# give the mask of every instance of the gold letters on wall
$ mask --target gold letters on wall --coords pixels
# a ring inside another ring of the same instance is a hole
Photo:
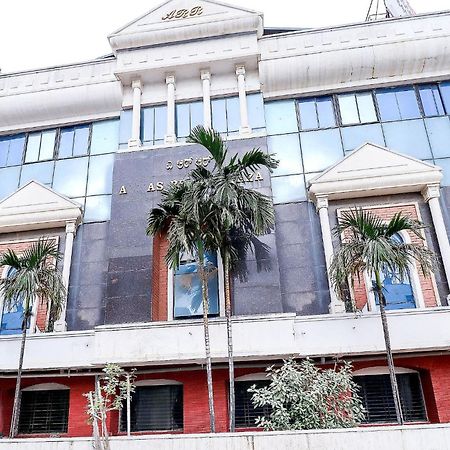
[[[198,16],[202,15],[203,11],[203,7],[199,6],[195,6],[189,10],[187,9],[180,9],[176,10],[176,9],[171,11],[164,16],[162,18],[163,21],[175,19],[185,19],[191,17]]]

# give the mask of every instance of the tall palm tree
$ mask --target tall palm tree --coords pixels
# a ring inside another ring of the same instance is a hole
[[[47,304],[47,307],[51,308],[52,315],[56,317],[61,309],[62,304],[66,296],[66,291],[61,274],[56,267],[56,262],[61,258],[57,245],[52,241],[41,238],[20,254],[10,249],[0,256],[0,266],[6,266],[12,269],[9,276],[0,280],[0,292],[3,297],[5,305],[9,307],[22,305],[23,309],[21,331],[22,329],[21,343],[11,425],[10,430],[10,438],[14,437],[18,432],[21,392],[21,380],[28,324],[32,315],[34,301],[39,301]]]
[[[191,204],[190,212],[195,218],[198,214],[196,198],[207,203],[212,210],[208,217],[209,247],[221,254],[224,271],[225,311],[226,318],[229,376],[229,403],[230,431],[235,431],[235,405],[233,348],[231,318],[232,311],[231,302],[230,271],[236,267],[237,263],[245,264],[246,254],[251,248],[254,252],[259,265],[268,257],[268,248],[255,237],[267,233],[274,225],[275,220],[272,200],[264,194],[244,186],[243,181],[250,178],[254,171],[264,167],[270,171],[278,166],[278,161],[272,156],[258,149],[253,149],[240,156],[236,154],[230,157],[225,143],[220,134],[213,130],[198,126],[192,130],[187,142],[201,145],[210,153],[213,165],[211,170],[203,167],[196,168],[191,174],[193,182],[188,209]],[[245,278],[245,269],[241,273]]]
[[[341,299],[345,299],[345,292],[348,281],[352,283],[365,272],[373,279],[373,290],[378,301],[379,305],[387,356],[387,360],[397,419],[400,426],[404,423],[391,346],[386,310],[386,299],[382,279],[384,274],[394,274],[401,279],[407,277],[409,268],[412,264],[417,263],[425,277],[429,276],[435,268],[436,258],[433,252],[423,245],[415,243],[406,243],[394,237],[401,232],[410,232],[423,240],[422,230],[426,228],[424,224],[398,213],[393,216],[390,221],[386,222],[368,210],[354,209],[343,213],[335,230],[336,234],[342,236],[342,242],[340,247],[333,258],[329,273],[332,285]]]

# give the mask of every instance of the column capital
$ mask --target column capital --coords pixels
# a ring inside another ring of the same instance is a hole
[[[428,202],[433,198],[439,198],[440,196],[440,185],[438,184],[430,184],[425,187],[421,192],[423,197],[426,202]]]
[[[241,64],[235,66],[236,75],[238,76],[243,75],[244,77],[246,73],[245,66],[246,65]]]
[[[132,89],[138,88],[139,89],[142,91],[142,86],[143,88],[142,81],[139,79],[134,79],[133,81],[132,79],[131,85]]]
[[[175,84],[175,78],[176,80],[175,73],[167,73],[165,78],[166,84]]]
[[[68,222],[67,221],[65,230],[66,234],[69,233],[75,234],[76,232],[76,223],[74,222]]]
[[[328,196],[324,195],[320,196],[317,196],[315,202],[317,211],[318,211],[323,208],[326,209],[328,208],[329,204],[328,200]]]
[[[200,76],[202,81],[205,80],[210,80],[211,78],[211,74],[210,69],[201,69],[200,72]]]

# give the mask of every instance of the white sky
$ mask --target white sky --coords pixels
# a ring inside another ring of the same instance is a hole
[[[163,0],[129,0],[122,2],[111,0],[30,0],[1,1],[0,20],[0,68],[3,73],[85,61],[111,52],[107,39],[108,34],[161,3]],[[266,27],[314,27],[364,21],[370,0],[229,0],[227,2],[263,12]],[[410,0],[410,4],[418,13],[450,9],[450,0]]]

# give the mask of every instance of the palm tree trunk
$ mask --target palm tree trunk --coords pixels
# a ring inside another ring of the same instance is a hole
[[[14,399],[12,417],[9,437],[13,438],[17,435],[18,431],[19,423],[20,405],[21,395],[21,385],[22,371],[26,341],[27,331],[28,316],[26,313],[22,325],[22,329],[21,344],[17,377],[16,382]]]
[[[232,332],[231,313],[231,292],[229,270],[229,261],[227,252],[224,252],[223,258],[224,270],[225,303],[225,310],[227,330],[228,357],[229,375],[229,424],[230,432],[235,432],[235,394],[234,371],[233,348]]]
[[[215,434],[215,422],[214,399],[213,390],[212,369],[209,332],[208,314],[209,310],[208,291],[207,279],[204,267],[204,257],[203,244],[199,242],[198,249],[198,257],[197,264],[199,276],[201,281],[202,289],[203,320],[204,330],[204,336],[206,360],[207,381],[209,410],[210,418],[210,431]]]
[[[390,376],[391,385],[396,413],[397,421],[399,425],[403,425],[404,421],[397,381],[395,373],[395,367],[391,347],[390,337],[386,313],[385,306],[385,298],[383,292],[382,293],[383,287],[380,275],[378,271],[375,272],[376,283],[376,287],[375,289],[379,300],[380,312],[386,349],[388,367]]]

